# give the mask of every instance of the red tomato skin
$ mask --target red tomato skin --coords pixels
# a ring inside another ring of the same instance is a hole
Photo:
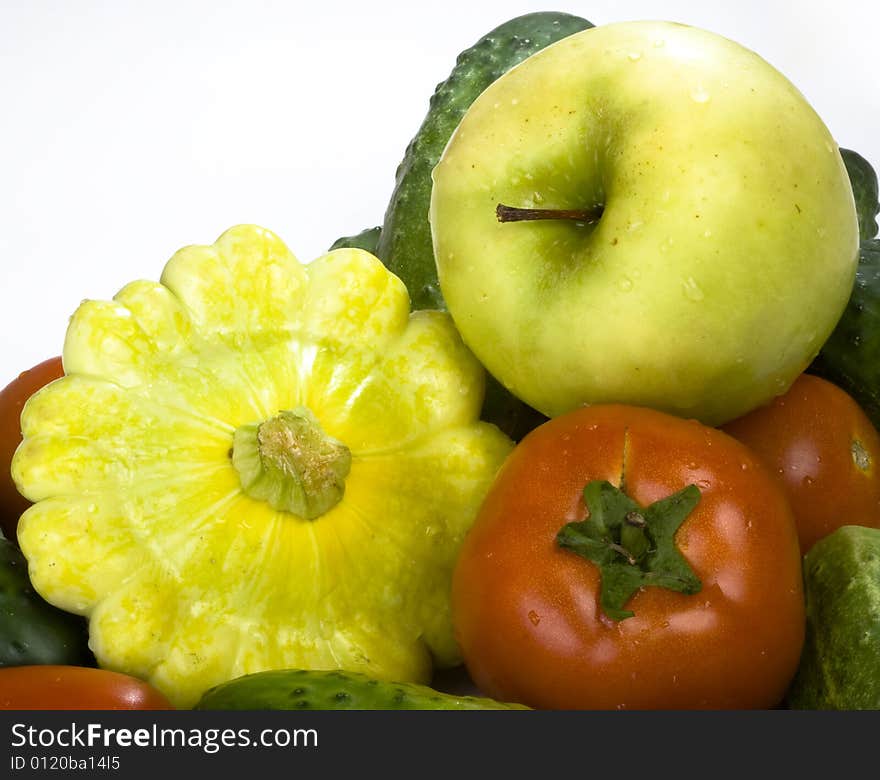
[[[23,406],[30,396],[50,382],[63,376],[62,358],[58,356],[44,361],[22,373],[0,392],[0,529],[9,540],[16,542],[16,530],[20,515],[32,504],[18,493],[10,473],[11,463],[15,450],[22,441],[20,419]]]
[[[792,513],[779,485],[746,447],[720,431],[654,411],[617,405],[587,407],[550,421],[531,432],[509,456],[464,542],[453,577],[452,606],[456,636],[472,679],[485,694],[543,709],[684,709],[767,708],[779,705],[797,666],[803,641],[805,620],[800,557]],[[676,543],[702,582],[701,592],[691,596],[660,588],[643,588],[626,603],[635,616],[615,623],[598,608],[599,575],[595,564],[557,546],[555,536],[564,523],[584,519],[583,486],[598,478],[620,485],[623,475],[627,494],[644,506],[695,483],[701,490],[701,501],[677,532]]]
[[[96,668],[69,666],[38,665],[33,666],[8,667],[0,669],[0,710],[167,710],[174,709],[166,697],[150,685],[137,678],[117,672]]]
[[[816,376],[803,374],[796,380],[788,391],[768,404],[723,426],[724,430],[751,448],[781,482],[792,507],[798,531],[802,553],[806,553],[814,543],[843,525],[857,525],[880,528],[880,436],[871,421],[853,398],[834,384]]]

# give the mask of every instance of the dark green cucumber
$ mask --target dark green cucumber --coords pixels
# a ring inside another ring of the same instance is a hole
[[[514,18],[497,27],[459,55],[450,76],[436,87],[423,122],[408,146],[397,170],[395,186],[381,228],[368,229],[357,235],[338,239],[330,249],[355,246],[373,252],[406,284],[414,309],[446,309],[439,285],[428,216],[431,193],[431,174],[452,134],[469,106],[484,89],[511,68],[532,54],[565,37],[594,26],[585,19],[564,13],[538,12]],[[488,376],[481,418],[496,425],[517,441],[547,418],[512,395],[493,376]]]
[[[880,210],[877,175],[868,161],[856,152],[841,147],[840,152],[850,180],[853,191],[858,219],[860,236],[862,240],[874,238],[878,231],[877,216]]]
[[[880,709],[880,563],[880,530],[854,526],[843,526],[814,545],[804,557],[804,574],[807,614],[806,638],[799,668],[786,697],[787,705],[793,709]]]
[[[847,306],[835,329],[810,367],[809,372],[823,377],[844,389],[860,404],[875,426],[880,427],[880,239],[861,241],[859,262],[854,286]]]
[[[206,692],[196,706],[196,710],[496,710],[529,709],[522,705],[501,703],[489,698],[446,694],[424,685],[379,681],[357,672],[293,670],[263,671],[244,676],[219,685]]]
[[[431,194],[431,174],[453,132],[471,103],[495,80],[532,54],[565,37],[593,26],[588,20],[562,13],[539,12],[513,18],[494,29],[458,56],[455,66],[448,78],[437,86],[422,125],[408,146],[396,173],[396,182],[384,219],[377,254],[391,271],[402,279],[410,292],[414,308],[446,308],[438,283],[428,214]]]
[[[64,665],[95,666],[95,661],[88,647],[88,634],[86,621],[81,617],[60,610],[43,600],[33,588],[28,577],[27,562],[21,552],[5,537],[0,536],[0,667],[49,664]]]
[[[471,47],[460,54],[448,78],[436,87],[423,122],[408,146],[396,173],[396,182],[385,216],[375,254],[407,285],[414,309],[446,309],[439,285],[428,216],[431,194],[431,174],[452,134],[466,111],[482,91],[502,75],[532,54],[565,37],[594,26],[585,19],[564,13],[536,12],[511,19],[492,30]],[[518,440],[535,427],[545,421],[545,417],[513,396],[489,375],[482,415],[483,419],[495,424],[513,439]]]
[[[381,231],[381,225],[362,231],[356,235],[340,237],[330,246],[330,251],[342,248],[359,248],[375,254],[376,252]]]

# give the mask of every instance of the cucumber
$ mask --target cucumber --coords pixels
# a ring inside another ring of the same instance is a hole
[[[880,202],[878,202],[878,181],[875,171],[867,160],[855,151],[843,148],[839,149],[848,174],[852,188],[857,212],[860,238],[864,240],[874,238],[878,231],[877,216],[880,211]]]
[[[809,369],[809,373],[819,375],[844,389],[859,403],[876,427],[880,428],[880,239],[861,241],[859,262],[854,286],[849,302],[835,329],[820,351],[818,356]]]
[[[503,703],[487,698],[446,694],[424,685],[380,681],[358,673],[339,671],[292,670],[267,671],[246,675],[216,686],[205,693],[194,708],[198,710],[496,710],[529,709],[523,705]]]
[[[375,254],[376,252],[381,230],[381,226],[377,226],[372,228],[366,229],[355,235],[340,237],[330,246],[330,251],[342,248],[358,248]]]
[[[469,106],[483,90],[512,67],[543,48],[574,33],[593,27],[586,19],[564,13],[536,12],[513,18],[492,30],[471,47],[460,54],[448,78],[437,86],[422,124],[408,145],[396,173],[396,182],[381,227],[366,230],[354,236],[337,239],[330,249],[355,246],[376,254],[390,270],[406,284],[414,309],[446,309],[439,285],[428,215],[431,193],[431,174],[452,134]],[[514,396],[489,374],[481,418],[495,425],[515,441],[545,421],[546,417]]]
[[[439,285],[428,215],[431,195],[431,174],[452,134],[466,111],[479,94],[499,77],[532,54],[565,37],[594,26],[585,19],[564,13],[536,12],[514,18],[495,28],[459,55],[449,77],[437,86],[422,124],[408,145],[403,158],[396,172],[396,182],[384,218],[375,253],[393,273],[402,279],[408,289],[414,309],[446,309]],[[486,392],[481,418],[496,425],[515,441],[545,421],[546,417],[515,397],[490,375],[487,379]]]
[[[786,704],[793,709],[835,709],[839,710],[880,709],[880,563],[880,530],[855,526],[843,526],[814,545],[804,557],[804,574],[807,614],[806,638],[799,668],[786,696]]]
[[[22,553],[8,540],[0,534],[0,666],[57,665],[95,666],[95,660],[88,647],[87,623],[83,618],[60,610],[43,600],[33,588],[28,577],[27,562]]]
[[[396,183],[386,211],[376,254],[407,286],[415,309],[427,308],[444,309],[445,305],[438,282],[428,215],[431,193],[431,174],[452,134],[466,111],[479,94],[499,77],[532,54],[565,37],[593,26],[589,21],[566,13],[538,12],[514,18],[495,28],[458,56],[455,66],[448,78],[437,86],[422,124],[408,146],[396,173]]]

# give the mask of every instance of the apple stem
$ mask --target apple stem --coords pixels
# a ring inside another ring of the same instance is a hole
[[[509,206],[499,203],[496,208],[496,217],[501,223],[524,221],[565,219],[587,224],[592,224],[599,221],[603,213],[604,207],[598,204],[590,208],[584,209],[550,209],[520,208]]]

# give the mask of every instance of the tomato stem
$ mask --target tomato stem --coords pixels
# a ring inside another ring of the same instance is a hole
[[[627,560],[630,565],[634,565],[637,563],[637,559],[633,555],[624,545],[611,542],[608,543],[608,548],[618,553]]]
[[[615,621],[634,616],[632,612],[624,609],[626,602],[642,587],[657,586],[692,595],[701,589],[701,582],[674,543],[674,535],[701,498],[700,490],[693,485],[643,508],[617,487],[606,481],[596,480],[585,485],[583,496],[589,515],[585,521],[564,524],[555,539],[560,547],[594,563],[600,570],[600,606],[604,613]]]
[[[634,511],[630,511],[625,515],[624,520],[627,524],[637,528],[646,528],[647,523],[644,517],[641,513]]]

